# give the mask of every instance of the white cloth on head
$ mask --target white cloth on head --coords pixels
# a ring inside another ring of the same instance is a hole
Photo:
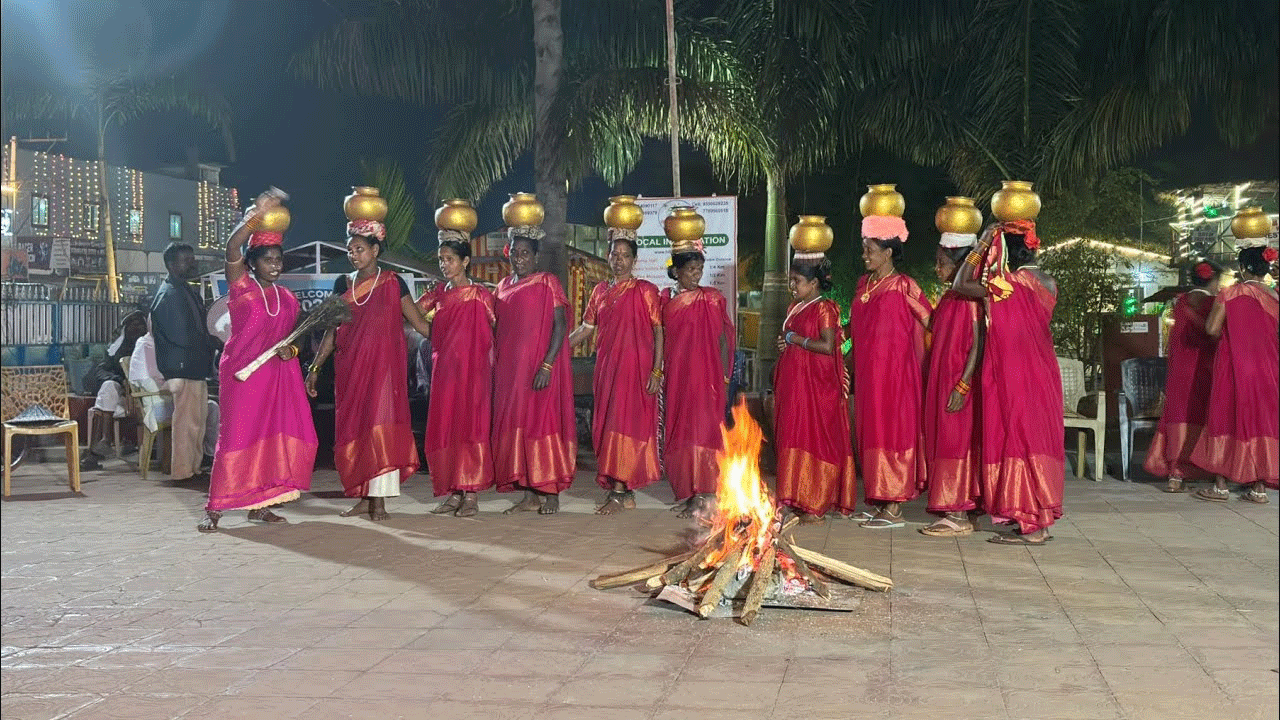
[[[119,351],[123,344],[125,339],[125,333],[122,331],[113,342],[107,347],[107,356],[114,356]]]
[[[950,249],[975,246],[977,239],[977,235],[973,233],[959,233],[945,232],[941,234],[940,246]]]

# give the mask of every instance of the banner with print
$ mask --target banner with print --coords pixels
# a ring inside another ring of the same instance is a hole
[[[673,207],[691,206],[704,218],[706,226],[703,238],[705,262],[701,285],[714,287],[723,293],[728,303],[730,317],[736,325],[737,291],[737,210],[738,200],[736,196],[656,198],[638,198],[635,203],[643,209],[644,219],[638,231],[638,255],[633,272],[635,276],[652,282],[660,289],[673,286],[675,282],[668,276],[668,263],[670,259],[670,244],[663,230],[663,222]]]
[[[332,293],[335,281],[340,274],[281,274],[277,282],[282,286],[292,291],[298,299],[303,312],[309,311],[318,305]],[[228,291],[228,284],[224,276],[220,274],[212,278],[213,290],[215,297],[224,297]]]

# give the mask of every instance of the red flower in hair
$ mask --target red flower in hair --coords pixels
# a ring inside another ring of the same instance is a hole
[[[505,258],[509,259],[510,255],[510,247],[511,249],[510,243],[506,243],[503,247],[503,254]]]
[[[1194,271],[1197,277],[1203,280],[1208,280],[1214,275],[1212,266],[1205,262],[1201,262],[1194,267]]]
[[[1032,231],[1025,235],[1023,246],[1032,251],[1036,251],[1040,248],[1041,244],[1039,237]]]
[[[1280,254],[1276,248],[1268,247],[1263,250],[1262,256],[1263,260],[1269,263],[1275,262]]]

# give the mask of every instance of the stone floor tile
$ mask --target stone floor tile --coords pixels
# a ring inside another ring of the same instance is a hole
[[[385,660],[393,652],[385,649],[311,648],[301,650],[272,665],[272,669],[329,670],[362,672],[372,668]]]
[[[648,707],[669,695],[672,681],[665,678],[658,679],[643,677],[611,677],[596,676],[571,679],[553,691],[552,702],[564,704],[609,707]]]
[[[51,720],[65,717],[76,710],[90,706],[101,701],[101,697],[94,695],[58,694],[19,694],[6,691],[0,701],[0,716],[8,720]]]
[[[158,696],[152,695],[116,694],[66,716],[67,720],[167,720],[181,716],[204,703],[208,700],[200,696],[180,695]]]
[[[274,697],[257,696],[253,697],[217,697],[181,716],[183,720],[260,720],[268,717],[274,720],[290,720],[296,718],[310,717],[310,709],[317,702],[315,698],[305,697]]]

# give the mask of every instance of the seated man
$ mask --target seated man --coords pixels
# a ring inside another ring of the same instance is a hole
[[[149,392],[167,389],[167,382],[160,373],[156,364],[154,338],[149,331],[136,341],[129,367],[129,382]],[[171,396],[149,396],[140,398],[143,411],[142,423],[154,433],[161,423],[169,422],[173,414],[173,400]],[[208,400],[203,446],[204,465],[211,465],[216,446],[220,413],[217,401]]]
[[[92,437],[87,438],[89,446],[81,461],[82,469],[94,469],[100,466],[99,459],[109,458],[113,453],[111,441],[112,420],[123,418],[127,415],[127,394],[124,387],[125,373],[122,365],[123,359],[131,356],[138,339],[147,332],[146,315],[141,311],[135,311],[124,318],[120,326],[120,334],[107,349],[107,356],[88,371],[84,379],[84,385],[87,392],[96,395],[95,404],[90,410],[95,416],[97,430]]]

